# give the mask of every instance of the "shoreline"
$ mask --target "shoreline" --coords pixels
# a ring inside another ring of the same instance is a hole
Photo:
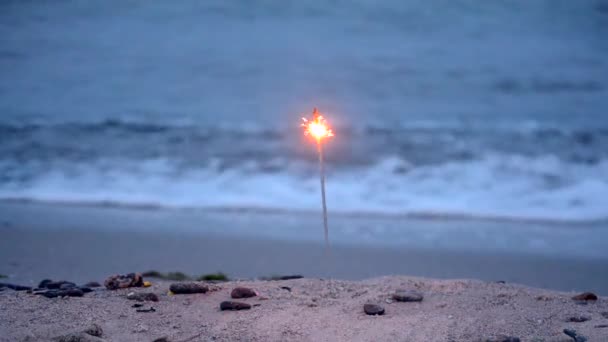
[[[273,215],[287,215],[299,217],[320,215],[320,210],[275,208],[259,206],[209,206],[203,207],[171,205],[165,205],[152,202],[131,203],[103,200],[87,200],[83,201],[65,200],[51,200],[16,197],[5,197],[0,199],[0,204],[4,203],[10,205],[23,205],[65,207],[75,207],[101,209],[117,209],[139,211],[180,211],[206,213],[234,214]],[[423,221],[445,223],[455,222],[474,223],[537,225],[548,225],[584,227],[608,224],[608,218],[580,219],[554,219],[538,217],[521,217],[487,214],[470,214],[458,212],[420,211],[405,212],[407,213],[352,210],[348,211],[341,211],[330,210],[332,217],[356,219],[405,220]]]
[[[481,228],[481,233],[464,231],[457,227],[432,226],[410,227],[403,233],[398,226],[394,230],[403,236],[404,244],[386,245],[376,244],[373,236],[367,237],[364,230],[355,230],[353,234],[367,244],[349,242],[351,223],[360,224],[357,220],[334,225],[330,231],[332,242],[330,262],[325,258],[320,231],[308,229],[307,223],[282,221],[273,216],[217,215],[184,218],[173,212],[138,212],[122,210],[92,208],[88,210],[63,207],[0,206],[0,213],[11,222],[0,223],[0,274],[10,275],[7,281],[31,286],[44,278],[60,278],[83,282],[102,278],[110,274],[158,270],[162,272],[180,271],[191,275],[218,272],[223,272],[234,278],[252,279],[278,274],[301,274],[305,276],[352,280],[402,274],[443,279],[478,279],[491,282],[497,281],[565,291],[593,291],[601,295],[608,295],[608,258],[573,256],[551,247],[548,253],[532,253],[535,249],[518,249],[510,246],[493,252],[494,246],[454,245],[440,245],[435,242],[415,244],[409,240],[424,241],[425,234],[446,234],[445,240],[460,240],[476,245],[484,243],[484,234],[507,231],[503,226]],[[549,231],[551,235],[565,234],[562,240],[570,239],[570,234],[585,235],[590,232],[555,228]],[[575,252],[579,249],[576,241],[568,241]],[[521,234],[520,229],[511,234]],[[527,228],[523,233],[532,234]]]

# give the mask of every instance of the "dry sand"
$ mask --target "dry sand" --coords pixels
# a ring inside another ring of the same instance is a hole
[[[312,279],[301,279],[278,281],[236,281],[217,284],[218,288],[205,294],[179,295],[167,295],[170,282],[151,279],[154,285],[149,288],[136,288],[113,291],[99,289],[80,298],[49,298],[8,290],[0,291],[0,341],[32,341],[43,340],[74,331],[81,331],[94,322],[103,328],[103,339],[107,341],[151,341],[165,336],[170,341],[438,341],[476,341],[506,335],[518,337],[523,341],[573,341],[562,332],[564,328],[572,328],[592,341],[608,341],[608,326],[608,318],[601,314],[608,311],[608,298],[603,297],[583,305],[572,300],[573,293],[551,291],[509,284],[468,280],[438,280],[398,276],[391,276],[358,281],[347,281]],[[219,303],[230,298],[230,292],[236,285],[254,288],[260,296],[239,300],[255,305],[251,310],[228,312],[219,310]],[[131,291],[140,292],[152,291],[160,296],[160,302],[145,302],[145,308],[153,306],[156,312],[141,313],[131,306],[136,302],[126,299],[126,294]],[[417,290],[425,294],[422,302],[390,302],[390,295],[397,289]],[[364,303],[380,303],[387,312],[382,316],[368,316],[363,311]],[[591,319],[581,323],[567,322],[572,316],[584,316]]]

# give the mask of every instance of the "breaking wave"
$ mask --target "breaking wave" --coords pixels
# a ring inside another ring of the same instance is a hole
[[[488,155],[472,161],[453,161],[440,164],[417,166],[400,157],[389,157],[367,167],[335,169],[329,172],[327,184],[328,207],[332,213],[398,215],[441,217],[476,217],[513,220],[588,221],[608,219],[608,207],[604,204],[608,192],[608,159],[594,164],[580,164],[566,163],[554,156],[537,157],[533,158],[515,155]],[[319,210],[319,175],[310,168],[302,168],[293,163],[284,163],[273,172],[263,172],[253,161],[226,170],[216,164],[203,168],[179,168],[167,159],[151,159],[138,162],[108,160],[94,164],[73,165],[66,169],[50,169],[26,181],[13,181],[0,184],[0,198],[52,202],[111,203],[119,205],[175,207],[303,211]]]

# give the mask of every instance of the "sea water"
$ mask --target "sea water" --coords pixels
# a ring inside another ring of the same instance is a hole
[[[0,199],[11,199],[205,208],[240,208],[288,211],[315,211],[321,208],[316,144],[303,136],[299,120],[317,106],[332,125],[336,136],[325,144],[328,208],[333,215],[352,214],[491,218],[496,219],[580,222],[608,220],[608,3],[604,1],[265,1],[3,1],[0,6]]]

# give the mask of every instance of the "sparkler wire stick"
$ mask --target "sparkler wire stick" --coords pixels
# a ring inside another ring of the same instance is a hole
[[[322,204],[323,214],[324,232],[326,251],[328,254],[330,249],[329,245],[328,230],[328,223],[326,202],[325,189],[325,175],[323,155],[323,150],[322,143],[319,138],[317,141],[319,158],[320,170],[320,180],[321,186]]]
[[[327,211],[325,191],[325,174],[323,152],[323,139],[333,137],[333,133],[322,116],[320,114],[316,108],[313,111],[313,119],[310,121],[305,118],[304,117],[302,125],[305,129],[304,131],[305,135],[310,135],[314,137],[317,143],[318,154],[319,158],[320,178],[321,187],[322,203],[323,214],[324,232],[326,251],[329,255],[328,221],[327,216]]]

